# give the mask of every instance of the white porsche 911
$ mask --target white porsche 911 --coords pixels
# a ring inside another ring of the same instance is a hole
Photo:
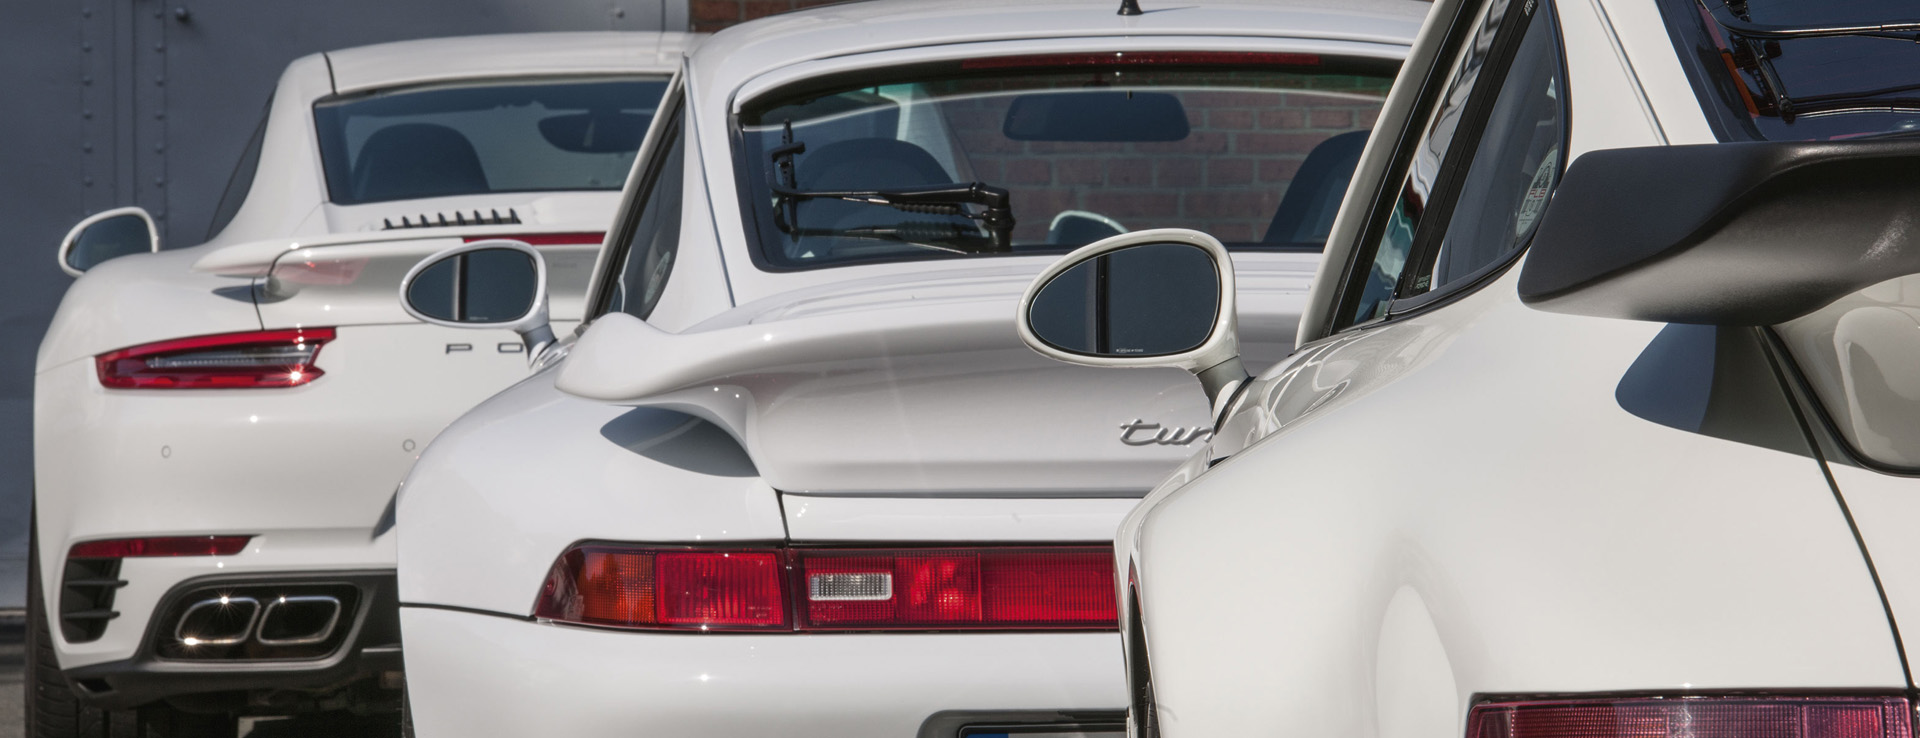
[[[1118,533],[1134,736],[1331,736],[1413,738],[1909,738],[1917,695],[1909,637],[1920,632],[1920,309],[1920,54],[1913,3],[1745,0],[1439,0],[1388,101],[1330,236],[1293,357],[1254,378],[1217,368],[1234,358],[1232,256],[1204,232],[1130,234],[1087,247],[1041,274],[1026,297],[1025,339],[1042,353],[1082,364],[1192,368],[1224,412],[1217,437],[1131,514]],[[1090,274],[1121,285],[1176,259],[1200,265],[1153,291],[1130,286],[1084,300]],[[1136,338],[1099,346],[1080,325]]]
[[[60,247],[61,266],[80,276],[67,293],[39,350],[35,394],[35,529],[28,680],[30,732],[37,737],[91,734],[102,725],[133,725],[186,736],[232,733],[235,714],[397,706],[400,662],[391,525],[393,492],[422,447],[451,419],[528,372],[527,348],[512,333],[476,334],[417,324],[392,301],[407,266],[452,244],[507,236],[539,245],[550,264],[554,317],[565,326],[578,319],[590,269],[656,105],[689,39],[685,34],[602,33],[471,37],[373,46],[310,56],[289,65],[232,181],[204,246],[163,251],[144,211],[109,211],[82,222]],[[467,280],[442,297],[465,315],[482,316],[514,286]]]
[[[700,45],[669,89],[592,282],[584,332],[557,343],[549,366],[448,426],[411,472],[399,500],[400,597],[413,724],[419,735],[929,736],[1108,736],[1121,730],[1123,692],[1109,539],[1126,510],[1209,432],[1210,412],[1181,371],[1116,374],[1049,363],[1020,346],[1014,318],[1020,290],[1058,254],[1116,233],[1182,225],[1226,232],[1246,291],[1243,318],[1271,329],[1248,337],[1254,365],[1285,351],[1333,214],[1393,73],[1428,6],[1399,0],[1173,3],[1117,15],[1118,0],[875,1],[803,11],[722,31]],[[539,252],[499,240],[421,262],[403,292],[415,315],[444,325],[485,324],[545,340],[537,293],[494,317],[461,319],[419,295],[440,295],[456,269],[537,284]]]

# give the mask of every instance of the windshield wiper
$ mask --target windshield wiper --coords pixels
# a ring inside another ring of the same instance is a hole
[[[792,141],[791,120],[784,125],[782,144],[769,152],[774,170],[769,172],[769,187],[778,200],[775,204],[775,222],[781,232],[801,236],[797,204],[805,200],[826,199],[895,208],[904,212],[962,217],[979,223],[988,233],[988,238],[968,237],[963,253],[1003,253],[1011,250],[1011,238],[1015,223],[1010,204],[1011,198],[1008,190],[979,182],[939,184],[904,188],[865,190],[804,190],[798,188],[793,157],[805,151],[805,143]],[[851,230],[804,235],[853,235]]]
[[[1805,25],[1798,26],[1756,23],[1746,18],[1745,0],[1726,0],[1716,3],[1709,0],[1698,0],[1699,4],[1719,26],[1728,31],[1733,63],[1754,75],[1762,88],[1760,92],[1771,105],[1771,112],[1790,124],[1796,117],[1813,117],[1862,113],[1920,112],[1920,99],[1885,99],[1878,96],[1920,89],[1919,85],[1795,98],[1789,95],[1773,62],[1781,53],[1779,40],[1837,37],[1868,37],[1920,42],[1920,20],[1862,24]]]
[[[844,229],[804,228],[794,229],[792,236],[826,236],[885,241],[959,254],[995,253],[1000,251],[991,237],[978,235],[960,224],[941,222],[905,222],[889,226],[866,226]]]

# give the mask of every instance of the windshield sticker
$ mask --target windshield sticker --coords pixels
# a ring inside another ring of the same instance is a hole
[[[1538,168],[1523,198],[1515,225],[1515,237],[1523,236],[1529,232],[1543,210],[1550,194],[1558,160],[1558,146],[1549,151]]]

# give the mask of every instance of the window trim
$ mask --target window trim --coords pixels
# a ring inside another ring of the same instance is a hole
[[[658,125],[651,128],[636,157],[635,169],[629,174],[628,191],[606,236],[590,287],[584,316],[579,328],[583,330],[599,317],[608,314],[616,280],[626,257],[632,247],[631,240],[648,200],[658,184],[661,171],[665,167],[667,150],[663,145],[673,135],[694,135],[686,119],[687,103],[680,75],[676,74],[663,96],[658,110],[666,111],[665,116],[657,116]]]
[[[1376,255],[1411,168],[1411,150],[1419,144],[1450,84],[1463,50],[1476,31],[1490,0],[1466,8],[1454,19],[1442,57],[1454,60],[1444,67],[1438,65],[1423,84],[1420,101],[1396,142],[1393,163],[1377,190],[1359,241],[1365,247],[1355,250],[1343,269],[1339,290],[1328,318],[1328,336],[1381,325],[1443,305],[1480,289],[1516,263],[1531,245],[1533,234],[1518,248],[1449,285],[1405,297],[1413,265],[1425,261],[1444,237],[1486,126],[1525,34],[1513,32],[1541,12],[1547,13],[1547,31],[1552,35],[1559,86],[1563,145],[1571,145],[1571,110],[1564,41],[1553,0],[1512,0],[1492,48],[1464,109],[1433,191],[1422,209],[1433,217],[1422,216],[1408,251],[1407,268],[1398,276],[1383,317],[1340,325],[1357,307],[1364,290],[1353,289],[1353,278],[1363,258],[1369,261]],[[1563,150],[1557,173],[1563,176],[1570,159]]]

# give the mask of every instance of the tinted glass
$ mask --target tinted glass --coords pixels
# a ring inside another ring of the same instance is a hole
[[[1774,39],[1753,38],[1715,18],[1773,26],[1851,26],[1920,20],[1920,9],[1910,0],[1747,0],[1740,14],[1727,9],[1720,0],[1657,0],[1680,60],[1720,140],[1823,140],[1920,131],[1920,50],[1913,33]]]
[[[264,142],[264,136],[271,108],[270,102],[268,113],[263,113],[262,118],[246,145],[222,196],[216,207],[207,237],[209,241],[228,225],[241,207],[252,185]]]
[[[1082,354],[1123,357],[1144,357],[1174,354],[1193,349],[1205,341],[1218,317],[1220,286],[1213,262],[1204,250],[1185,244],[1164,243],[1134,246],[1105,254],[1074,266],[1052,280],[1036,294],[1028,317],[1036,336],[1059,349]]]
[[[619,189],[665,86],[665,81],[606,80],[524,84],[476,84],[408,89],[322,101],[315,105],[315,122],[331,201],[346,204],[493,192]]]
[[[636,220],[625,247],[619,255],[619,266],[608,299],[608,310],[628,313],[644,320],[650,316],[664,291],[677,255],[684,190],[684,135],[677,119],[665,134],[666,149],[659,166],[650,173],[652,180],[645,186],[643,203],[635,215]]]
[[[447,257],[420,272],[408,286],[407,299],[414,309],[430,317],[466,323],[503,323],[519,319],[531,309],[537,296],[537,268],[532,259],[518,250],[495,248],[478,250]]]
[[[482,249],[466,254],[465,277],[461,290],[464,312],[462,319],[467,322],[484,323],[506,322],[520,318],[532,307],[537,292],[536,267],[532,259],[522,252],[509,249]]]
[[[1557,42],[1546,3],[1527,3],[1534,15],[1508,18],[1510,2],[1495,0],[1457,63],[1446,91],[1423,128],[1390,213],[1378,227],[1380,236],[1362,252],[1348,283],[1337,328],[1384,318],[1393,299],[1426,293],[1470,277],[1519,250],[1529,238],[1562,168],[1564,92],[1561,88]],[[1482,78],[1502,74],[1498,88],[1480,91]],[[1504,24],[1516,37],[1498,38]]]
[[[1064,251],[1119,232],[1171,226],[1203,230],[1240,249],[1318,250],[1395,69],[1391,65],[1291,56],[1290,65],[1198,66],[1147,63],[1067,69],[1023,60],[976,60],[961,67],[922,68],[905,76],[758,99],[743,110],[738,158],[750,233],[757,237],[762,266],[783,269],[946,256],[993,235],[978,220],[932,209],[909,212],[867,203],[775,196],[774,185],[811,192],[881,190],[977,183],[1008,190],[1016,223],[1011,234],[1011,252]],[[805,149],[790,156],[775,156],[788,143]]]
[[[152,234],[145,220],[137,215],[128,214],[107,218],[89,226],[79,234],[68,254],[68,265],[83,271],[109,259],[136,253],[150,252],[152,248]]]

